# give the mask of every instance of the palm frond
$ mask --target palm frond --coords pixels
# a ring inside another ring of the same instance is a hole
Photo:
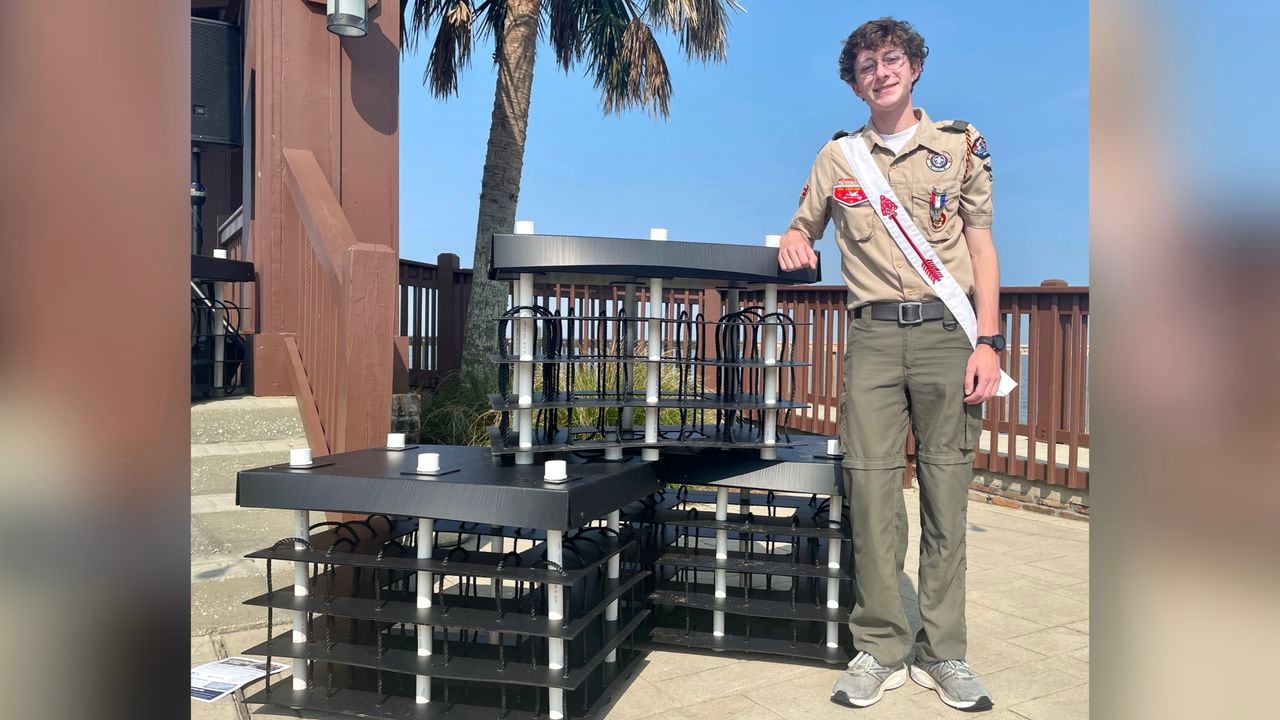
[[[439,14],[439,25],[424,75],[424,83],[429,85],[432,93],[439,98],[457,94],[460,72],[470,61],[474,11],[467,0],[453,0],[450,7]]]
[[[670,77],[665,60],[649,26],[638,17],[630,22],[623,34],[622,53],[622,65],[626,73],[625,93],[615,96],[605,95],[605,113],[618,112],[633,106],[645,107],[651,115],[665,117],[669,115],[669,103],[672,90]]]
[[[582,0],[548,0],[545,9],[549,41],[555,55],[557,64],[566,72],[575,63],[582,60],[585,48],[585,35],[586,21],[593,3]]]
[[[721,62],[726,58],[730,11],[743,12],[744,8],[735,0],[649,0],[646,9],[646,15],[655,27],[671,32],[678,37],[681,49],[687,57],[704,62]]]
[[[400,0],[401,16],[401,30],[400,35],[402,51],[416,51],[418,38],[426,34],[434,20],[442,15],[449,8],[455,4],[456,0]]]
[[[494,43],[494,55],[495,63],[504,51],[504,41],[508,8],[508,0],[485,0],[477,9],[477,13],[480,17],[479,36],[485,39],[492,38]]]

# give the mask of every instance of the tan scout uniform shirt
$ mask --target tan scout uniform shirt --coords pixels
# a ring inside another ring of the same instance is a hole
[[[934,123],[922,109],[916,108],[919,121],[915,134],[895,157],[870,122],[862,129],[859,141],[866,142],[877,165],[943,263],[964,290],[972,296],[974,289],[972,264],[963,234],[964,227],[989,228],[993,222],[991,164],[986,156],[985,144],[976,128],[963,122],[945,121]],[[874,210],[878,199],[867,197],[835,139],[824,146],[815,161],[790,228],[804,232],[813,243],[822,236],[828,219],[834,220],[841,257],[842,276],[848,288],[850,309],[874,302],[928,301],[938,299],[903,255]],[[935,191],[946,194],[941,224],[931,223],[930,196]]]

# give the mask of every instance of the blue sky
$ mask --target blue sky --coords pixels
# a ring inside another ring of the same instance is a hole
[[[727,62],[709,67],[685,62],[672,37],[658,37],[672,72],[674,90],[669,121],[656,120],[641,112],[603,117],[598,93],[582,69],[560,72],[545,43],[538,50],[518,218],[534,220],[538,232],[646,238],[650,227],[667,227],[672,240],[753,244],[786,228],[816,152],[836,129],[855,129],[867,121],[867,109],[838,78],[836,64],[842,41],[861,21],[888,14],[913,22],[932,50],[914,98],[935,119],[961,118],[974,123],[989,140],[995,180],[995,237],[1000,253],[1003,285],[1034,285],[1049,277],[1088,284],[1088,23],[1086,3],[979,2],[975,3],[741,0],[748,13],[734,17]],[[494,88],[490,46],[480,45],[462,79],[459,96],[439,102],[421,84],[427,49],[403,57],[400,94],[401,256],[431,262],[441,252],[457,252],[464,266],[471,266],[479,191]],[[839,284],[838,255],[829,229],[824,242],[823,283]]]

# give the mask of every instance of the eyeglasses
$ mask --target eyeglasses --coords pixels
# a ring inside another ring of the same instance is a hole
[[[891,51],[884,55],[879,64],[884,66],[886,69],[895,70],[902,66],[906,58],[905,52],[897,51]],[[858,77],[868,77],[873,76],[877,68],[877,61],[874,59],[869,59],[856,66],[855,71]]]

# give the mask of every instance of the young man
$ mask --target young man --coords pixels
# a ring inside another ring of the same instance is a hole
[[[951,707],[973,711],[992,708],[990,694],[965,663],[965,530],[974,447],[981,429],[981,403],[995,394],[1000,381],[998,314],[998,263],[992,237],[991,165],[984,138],[966,121],[934,121],[911,101],[928,52],[922,37],[906,22],[883,18],[860,25],[846,40],[839,61],[840,76],[870,109],[870,122],[855,134],[840,133],[820,151],[801,197],[800,206],[780,243],[779,262],[784,271],[817,264],[811,244],[822,236],[828,219],[834,221],[851,316],[846,350],[842,423],[844,477],[852,527],[855,594],[849,625],[858,654],[832,689],[832,701],[865,708],[910,678],[935,691]],[[921,535],[918,589],[922,628],[913,639],[898,587],[906,555],[907,521],[901,486],[908,421],[917,437]],[[976,314],[976,343],[972,342],[964,323],[972,330]]]

